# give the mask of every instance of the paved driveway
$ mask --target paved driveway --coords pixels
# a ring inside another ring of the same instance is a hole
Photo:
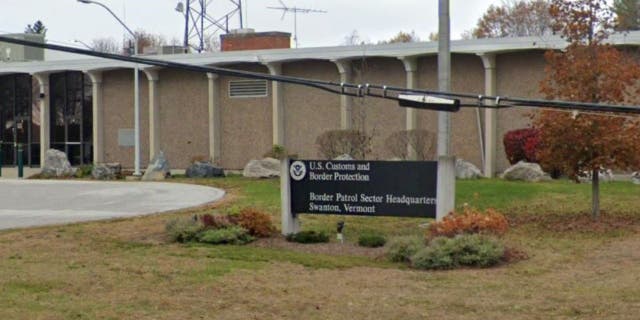
[[[136,216],[197,206],[216,201],[224,196],[224,191],[209,187],[185,184],[171,183],[137,182],[100,182],[78,181],[30,180],[5,180],[0,182],[0,229],[4,229],[67,223],[85,221]]]

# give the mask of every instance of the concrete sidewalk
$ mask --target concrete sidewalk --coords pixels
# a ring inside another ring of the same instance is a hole
[[[2,176],[0,176],[0,179],[18,179],[18,171],[17,167],[3,167],[2,170]],[[41,168],[24,167],[23,170],[23,178],[27,178],[33,175],[37,174],[41,172]]]
[[[157,182],[103,182],[81,181],[39,180],[0,180],[0,229],[6,229],[87,221],[137,216],[186,208],[210,203],[221,199],[225,194],[223,190],[209,187],[185,184]]]

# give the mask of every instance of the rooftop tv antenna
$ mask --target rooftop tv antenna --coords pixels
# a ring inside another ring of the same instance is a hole
[[[243,29],[243,23],[242,0],[227,0],[230,8],[227,13],[217,18],[215,18],[208,14],[208,8],[212,6],[214,0],[183,0],[178,2],[175,10],[183,15],[185,20],[184,29],[184,40],[183,45],[186,51],[190,46],[199,52],[206,50],[205,43],[206,37],[221,31],[229,34],[230,26],[230,21],[237,15],[239,18],[239,28]],[[190,44],[191,40],[196,40],[196,44]],[[219,3],[224,1],[216,0]]]
[[[282,20],[285,16],[287,12],[292,12],[294,16],[294,40],[295,46],[297,49],[299,42],[298,44],[297,27],[297,13],[327,13],[327,11],[310,9],[306,8],[289,7],[281,0],[277,0],[281,3],[281,7],[267,7],[268,9],[281,10],[283,13],[281,19]]]

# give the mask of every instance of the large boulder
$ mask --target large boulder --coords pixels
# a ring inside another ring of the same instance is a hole
[[[280,160],[272,158],[265,158],[261,160],[251,160],[245,167],[243,171],[243,176],[250,178],[266,178],[279,177],[280,175],[281,167]]]
[[[208,162],[196,162],[187,168],[186,172],[186,176],[190,178],[203,178],[222,177],[226,176],[222,168],[215,167],[212,163]]]
[[[637,184],[635,185],[640,185],[640,172],[633,172],[631,176],[631,179],[632,183]]]
[[[45,154],[44,164],[41,173],[42,177],[70,177],[75,175],[76,169],[72,167],[65,153],[55,149],[48,149]]]
[[[163,180],[169,176],[170,176],[170,168],[169,163],[164,154],[161,150],[153,159],[147,168],[144,174],[141,179],[143,181],[158,181]]]
[[[121,176],[122,168],[121,163],[100,163],[93,166],[91,174],[93,179],[100,180],[110,180],[117,179]]]
[[[333,159],[335,161],[350,161],[355,160],[351,155],[347,154],[343,154],[338,156]]]
[[[610,169],[601,168],[598,174],[599,178],[599,182],[612,182],[614,179],[613,171]],[[578,178],[578,180],[582,183],[592,183],[592,179],[593,175],[591,171],[582,171],[582,173]]]
[[[531,182],[537,182],[543,180],[550,180],[549,175],[542,170],[539,164],[535,163],[530,163],[521,161],[516,164],[506,169],[502,175],[502,178],[508,180],[515,180]]]
[[[483,177],[482,172],[473,164],[469,162],[465,161],[461,159],[457,159],[455,165],[455,173],[457,179],[477,179]]]

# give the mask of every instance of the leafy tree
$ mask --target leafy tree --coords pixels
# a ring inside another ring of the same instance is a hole
[[[508,37],[537,36],[549,34],[551,33],[552,18],[549,12],[549,2],[546,0],[512,0],[508,1],[503,1],[501,6],[491,5],[482,17],[478,21],[475,29],[470,32],[473,38],[493,38]],[[464,38],[469,36],[469,31],[462,35]]]
[[[33,25],[29,24],[25,29],[25,33],[32,34],[41,34],[46,36],[47,29],[43,23],[39,20],[37,20]]]
[[[547,98],[596,103],[622,103],[629,102],[640,92],[637,87],[637,80],[640,76],[640,66],[631,56],[604,42],[612,30],[613,15],[605,0],[579,0],[573,1],[553,0],[550,11],[554,19],[554,29],[570,43],[565,51],[549,51],[545,53],[547,64],[545,69],[546,75],[541,84],[541,91]],[[544,166],[558,168],[576,180],[579,176],[590,175],[592,180],[592,216],[597,219],[599,215],[599,174],[603,168],[630,170],[640,167],[640,119],[611,114],[597,114],[589,112],[576,112],[572,113],[544,110],[534,120],[534,125],[540,132],[540,149],[538,158]]]
[[[640,30],[640,1],[636,0],[615,0],[613,4],[613,10],[616,15],[616,29],[621,31],[634,30]]]
[[[402,43],[419,42],[420,38],[416,35],[415,31],[412,31],[409,33],[402,31],[400,31],[394,36],[388,40],[377,42],[380,44]]]

